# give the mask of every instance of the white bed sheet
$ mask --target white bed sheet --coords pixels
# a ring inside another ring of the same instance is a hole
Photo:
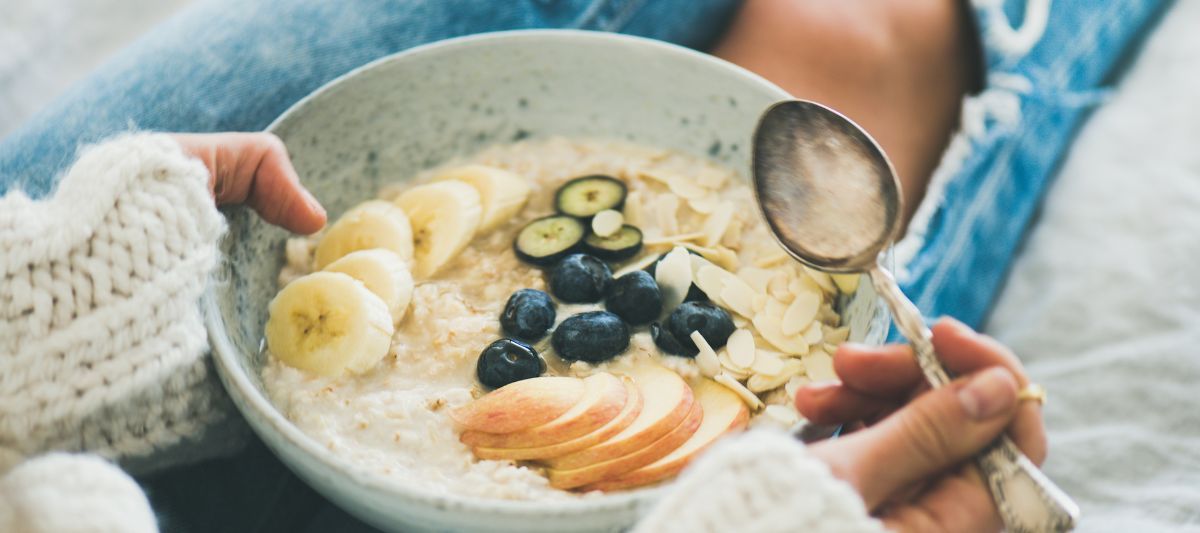
[[[1092,117],[1075,143],[986,329],[1021,355],[1034,379],[1047,387],[1050,396],[1046,411],[1052,447],[1047,472],[1081,503],[1084,513],[1081,530],[1097,532],[1200,532],[1200,0],[1181,0],[1172,7],[1111,100]]]

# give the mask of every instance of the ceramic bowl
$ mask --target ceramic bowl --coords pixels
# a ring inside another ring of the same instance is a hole
[[[549,135],[602,137],[634,141],[710,157],[748,176],[751,134],[760,112],[773,102],[789,97],[783,90],[739,67],[691,50],[641,38],[577,31],[519,31],[474,36],[435,43],[378,60],[336,79],[290,108],[269,128],[283,139],[304,182],[326,206],[331,220],[353,205],[374,196],[382,185],[414,175],[417,171],[498,143]],[[499,501],[434,494],[418,484],[384,479],[334,455],[293,426],[267,399],[260,377],[262,332],[282,261],[286,232],[267,225],[242,208],[229,211],[229,233],[223,244],[224,260],[205,299],[205,311],[218,371],[234,401],[256,432],[285,463],[322,494],[366,522],[391,531],[610,531],[628,528],[667,486],[563,502]],[[854,340],[878,344],[885,338],[889,318],[866,282],[843,306]]]

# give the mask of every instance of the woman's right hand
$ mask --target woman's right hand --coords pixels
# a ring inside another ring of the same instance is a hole
[[[1033,402],[1018,402],[1017,393],[1028,381],[1018,359],[1002,345],[953,320],[944,319],[933,327],[933,342],[945,367],[959,377],[945,387],[930,391],[907,345],[871,347],[847,344],[840,347],[833,361],[841,382],[803,387],[796,395],[797,408],[812,422],[862,428],[836,439],[810,445],[810,451],[829,464],[835,476],[849,482],[862,496],[869,510],[895,531],[1000,531],[1002,523],[987,488],[970,459],[1006,430],[1028,457],[1040,465],[1046,456],[1046,440],[1039,406]]]

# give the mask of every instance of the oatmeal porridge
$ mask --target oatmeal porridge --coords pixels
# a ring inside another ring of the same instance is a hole
[[[558,499],[584,497],[668,480],[714,439],[751,424],[793,425],[799,418],[788,399],[803,382],[832,378],[831,352],[848,336],[833,305],[839,292],[854,292],[858,276],[832,276],[803,267],[784,254],[763,225],[748,184],[733,172],[701,158],[622,142],[554,138],[501,145],[387,188],[313,237],[291,239],[266,331],[269,359],[262,376],[270,397],[290,421],[330,451],[363,468],[449,494],[504,499]]]

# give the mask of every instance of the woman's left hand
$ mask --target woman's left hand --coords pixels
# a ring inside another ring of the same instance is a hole
[[[218,205],[245,204],[251,207],[267,222],[301,234],[311,234],[321,229],[326,221],[326,212],[316,199],[302,186],[282,141],[271,133],[232,133],[186,134],[170,134],[187,153],[201,160],[209,170],[210,177],[209,186]]]

